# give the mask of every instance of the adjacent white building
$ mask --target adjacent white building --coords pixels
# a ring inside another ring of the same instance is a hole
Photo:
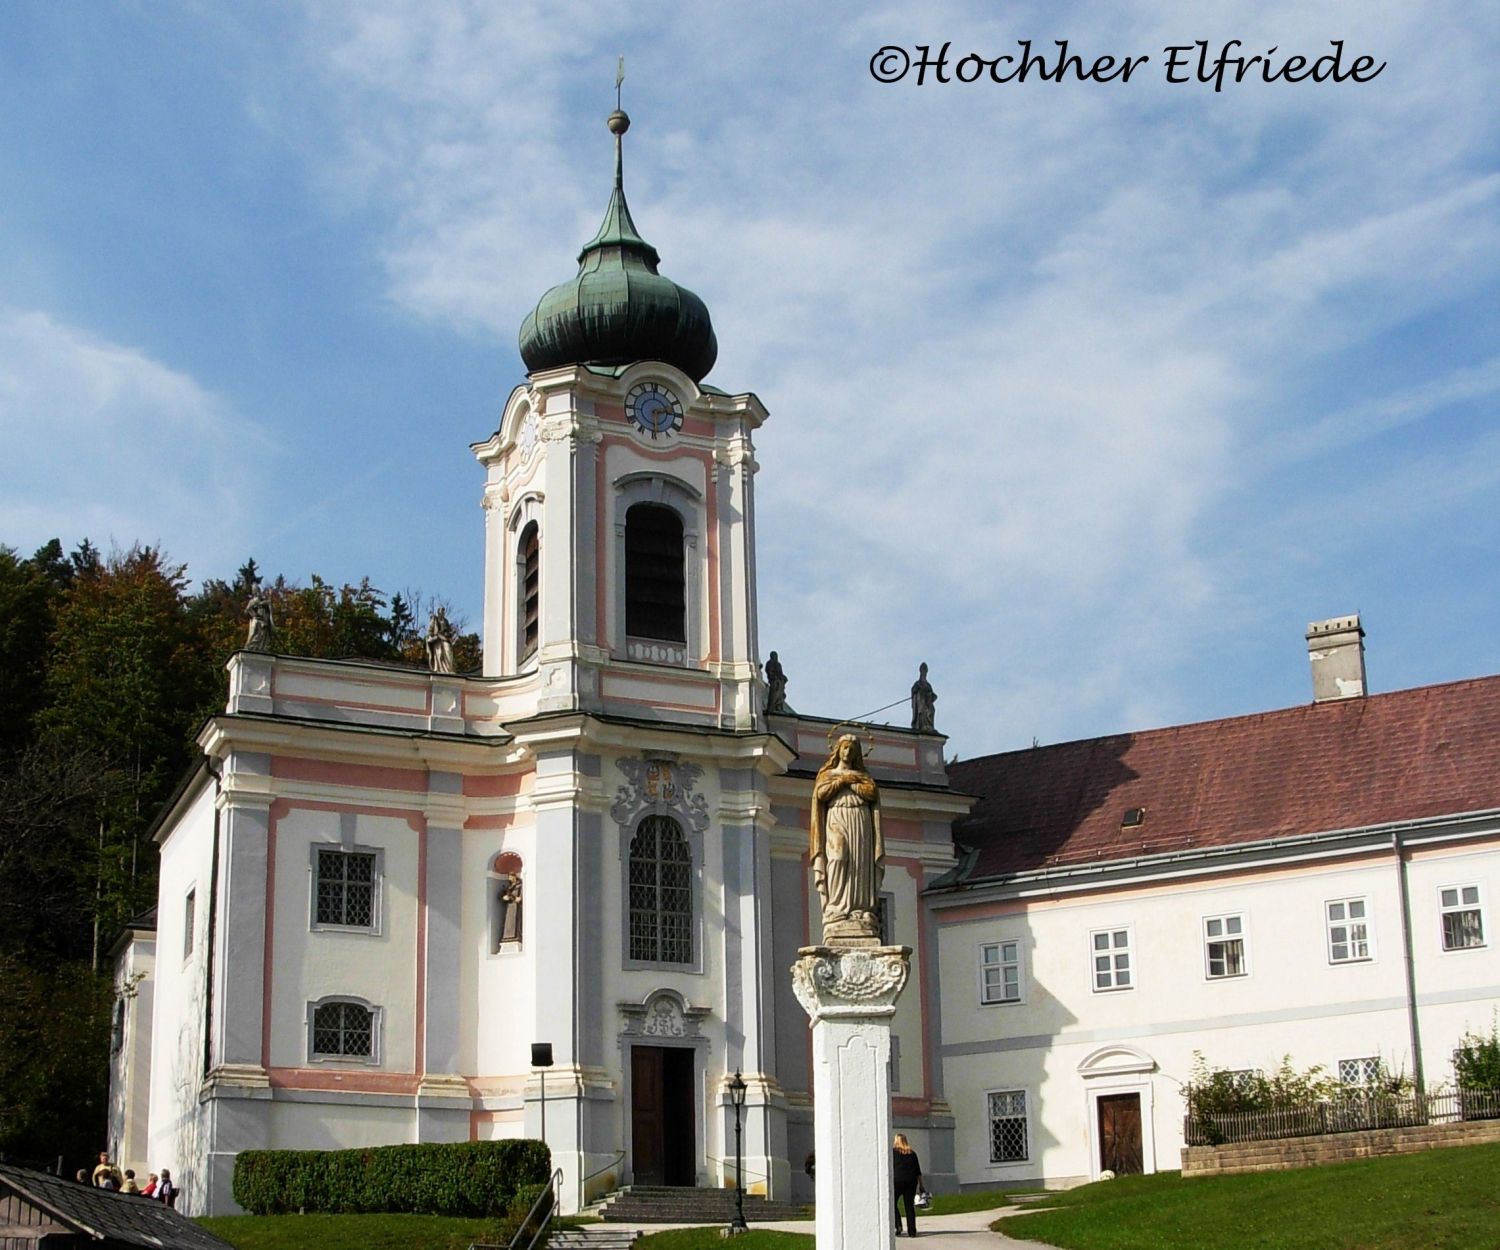
[[[744,1185],[776,1197],[808,1199],[812,1117],[808,1021],[790,993],[790,963],[819,933],[806,866],[808,798],[836,722],[767,708],[756,619],[754,434],[768,415],[756,397],[705,384],[717,347],[703,302],[662,275],[625,202],[617,148],[628,121],[616,113],[617,173],[609,208],[573,279],[546,293],[521,329],[528,379],[509,396],[494,434],[472,447],[485,473],[484,673],[470,676],[243,651],[231,658],[228,705],[201,732],[202,760],[157,822],[161,876],[156,917],[122,936],[110,1148],[131,1167],[172,1167],[190,1214],[228,1212],[238,1151],[546,1135],[571,1208],[621,1183],[719,1185],[735,1181],[729,1076],[748,1081]],[[1084,1180],[1104,1167],[1175,1167],[1183,1110],[1178,1091],[1197,1049],[1221,1066],[1264,1066],[1290,1051],[1299,1062],[1384,1063],[1440,1079],[1458,1032],[1487,1024],[1498,981],[1487,910],[1497,828],[1500,679],[1366,697],[1357,620],[1313,631],[1321,703],[1268,715],[945,764],[941,734],[874,726],[866,759],[883,788],[887,938],[915,952],[893,1031],[893,1112],[936,1188]],[[533,1067],[533,1043],[550,1043],[553,1067]]]

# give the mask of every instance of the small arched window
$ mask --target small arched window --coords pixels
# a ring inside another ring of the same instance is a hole
[[[655,503],[637,503],[627,510],[625,539],[626,633],[632,637],[682,643],[686,642],[685,621],[686,615],[684,537],[683,521],[674,509]]]
[[[524,526],[518,542],[518,602],[517,635],[518,658],[523,661],[536,650],[539,642],[540,606],[540,571],[539,526],[535,520]]]
[[[689,964],[693,961],[692,920],[692,854],[679,824],[668,816],[649,815],[641,822],[631,842],[629,862],[629,959],[646,962]]]
[[[315,1057],[347,1057],[372,1058],[374,1054],[374,1012],[368,1007],[356,1002],[336,1000],[321,1003],[315,1007],[312,1017],[311,1053]]]

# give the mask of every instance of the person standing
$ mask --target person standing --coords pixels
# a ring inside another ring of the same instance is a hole
[[[162,1168],[160,1174],[160,1180],[154,1195],[156,1199],[161,1201],[170,1207],[175,1207],[177,1191],[168,1168]]]
[[[917,1236],[915,1219],[916,1195],[921,1185],[921,1170],[919,1158],[904,1134],[896,1133],[893,1144],[893,1178],[895,1193],[895,1207],[896,1235],[901,1236],[901,1205],[904,1197],[906,1209],[906,1235],[912,1237]]]
[[[100,1151],[98,1158],[98,1164],[93,1170],[91,1180],[95,1187],[118,1190],[124,1178],[118,1168],[111,1162],[108,1152]]]

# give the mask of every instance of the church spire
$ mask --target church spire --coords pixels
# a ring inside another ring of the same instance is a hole
[[[659,263],[659,254],[639,233],[632,219],[623,188],[623,137],[630,125],[630,119],[624,111],[618,108],[607,118],[607,126],[615,138],[615,168],[613,189],[604,219],[597,233],[580,251],[578,259],[581,263],[590,252],[603,247],[613,246],[628,248],[640,254],[654,270]]]
[[[698,382],[712,368],[718,349],[707,308],[698,296],[658,272],[659,254],[638,232],[626,201],[623,185],[623,137],[630,125],[630,118],[618,107],[606,120],[615,141],[614,183],[604,219],[594,237],[580,249],[576,277],[547,291],[520,326],[519,352],[530,372],[571,364],[587,364],[618,368],[643,360],[662,360],[677,367]],[[617,93],[624,70],[617,77]]]

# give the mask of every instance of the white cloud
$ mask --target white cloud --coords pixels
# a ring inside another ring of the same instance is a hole
[[[264,497],[261,466],[271,447],[262,431],[193,379],[132,348],[108,342],[35,310],[0,309],[0,506],[0,540],[28,550],[57,535],[68,548],[87,537],[99,545],[160,542],[174,561],[188,563],[190,576],[224,575],[224,553],[242,550],[247,526]]]
[[[1493,364],[1457,362],[1453,385],[1430,382],[1416,343],[1394,368],[1382,340],[1492,290],[1500,258],[1495,179],[1482,164],[1497,132],[1488,97],[1500,20],[1468,6],[1159,5],[1103,6],[886,5],[850,15],[802,6],[685,6],[639,15],[612,4],[377,4],[312,10],[306,52],[341,128],[327,193],[386,205],[382,255],[389,299],[412,314],[506,342],[541,291],[566,277],[605,204],[610,150],[601,124],[615,51],[628,52],[627,184],[639,226],[664,254],[663,270],[707,298],[723,350],[713,382],[759,390],[775,416],[761,436],[762,640],[786,661],[794,706],[846,715],[901,694],[924,657],[942,696],[939,721],[966,749],[1204,714],[1200,638],[1229,615],[1228,637],[1299,629],[1304,612],[1256,589],[1276,579],[1285,534],[1276,517],[1369,500],[1367,488],[1333,478],[1312,499],[1275,476],[1278,467],[1344,452],[1382,426],[1438,420],[1485,383]],[[878,87],[863,68],[880,43],[941,42],[995,53],[1024,35],[1094,53],[1151,51],[1156,69],[1137,85]],[[1319,52],[1335,37],[1391,63],[1373,84],[1168,86],[1158,81],[1161,45],[1201,37]],[[1393,400],[1367,377],[1375,360],[1398,379]],[[1349,392],[1330,414],[1318,395],[1336,382]],[[1443,454],[1459,462],[1474,448],[1461,439]]]

